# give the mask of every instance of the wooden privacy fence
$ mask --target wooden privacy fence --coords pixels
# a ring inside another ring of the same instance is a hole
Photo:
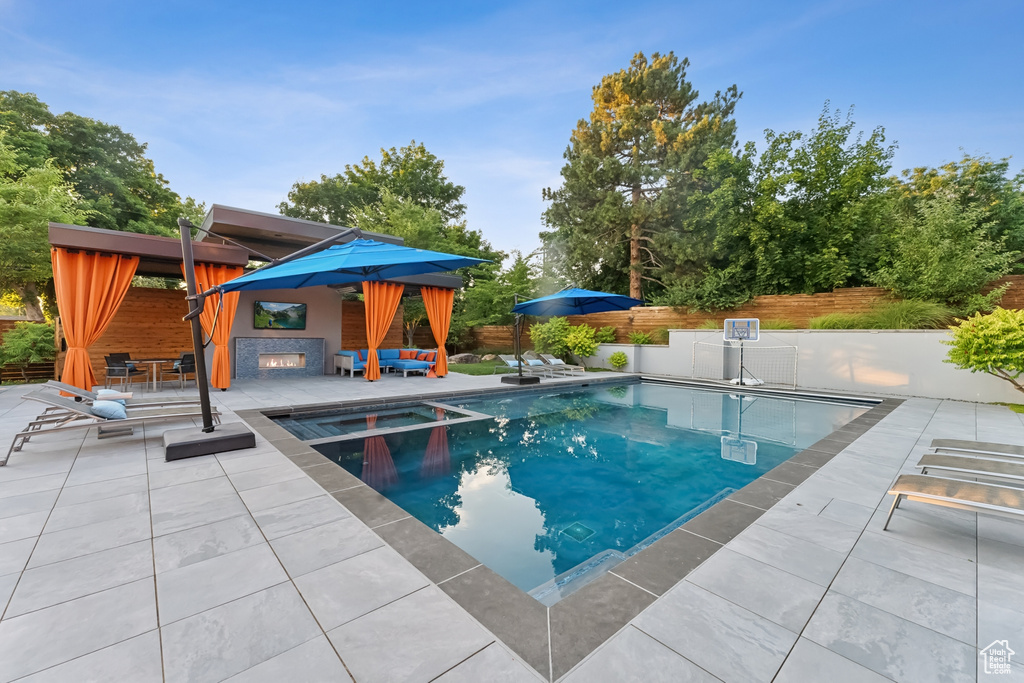
[[[838,289],[832,292],[806,295],[771,295],[759,296],[747,303],[727,311],[689,313],[685,309],[662,306],[639,307],[628,310],[566,317],[572,325],[585,323],[595,328],[610,326],[616,328],[616,343],[627,343],[629,333],[635,331],[650,332],[660,329],[695,329],[710,320],[720,324],[727,318],[758,318],[762,320],[784,320],[793,323],[798,329],[807,327],[810,319],[833,313],[861,313],[890,298],[885,289],[872,287]],[[512,327],[500,326],[484,326],[472,329],[472,337],[477,348],[499,349],[512,347]],[[1006,284],[1010,285],[1000,304],[1003,308],[1024,308],[1024,275],[1012,275],[1000,279],[988,286],[984,291]],[[523,348],[530,348],[530,338],[527,330],[522,339]]]

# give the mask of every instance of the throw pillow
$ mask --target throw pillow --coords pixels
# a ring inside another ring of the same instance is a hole
[[[563,360],[556,358],[552,358],[554,359],[549,359],[547,362],[552,365],[563,365],[565,364]]]
[[[107,397],[118,395],[123,393],[115,390],[105,389],[100,389],[95,392],[100,400],[109,401],[113,401],[121,404],[122,405],[126,405],[126,401],[123,399],[112,399]]]
[[[115,401],[99,400],[93,402],[91,408],[94,415],[108,419],[125,419],[127,416],[125,406]]]
[[[424,351],[417,353],[416,358],[418,360],[427,360],[428,354],[428,353]]]
[[[367,360],[366,359],[362,350],[357,350],[356,353],[358,360],[363,361]]]
[[[399,359],[415,359],[417,354],[417,350],[413,349],[408,350],[400,350],[399,355]]]
[[[527,359],[527,364],[531,366],[543,366],[544,362],[540,360],[532,359]]]

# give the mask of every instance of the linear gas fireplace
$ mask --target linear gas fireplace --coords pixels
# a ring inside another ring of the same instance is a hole
[[[237,337],[235,341],[235,377],[239,379],[280,379],[284,378],[322,375],[324,371],[325,339],[320,338],[273,337]]]
[[[279,368],[305,368],[306,364],[305,353],[260,353],[258,359],[258,369]]]

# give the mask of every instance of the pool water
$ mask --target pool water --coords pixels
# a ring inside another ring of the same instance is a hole
[[[375,488],[405,510],[523,590],[550,605],[688,520],[867,410],[866,406],[699,390],[653,382],[522,392],[455,402],[449,407],[491,417],[412,430],[386,431],[360,439],[314,442],[313,447]],[[296,433],[302,416],[282,425]]]

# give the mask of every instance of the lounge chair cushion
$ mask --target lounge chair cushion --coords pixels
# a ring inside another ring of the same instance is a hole
[[[401,359],[410,360],[415,359],[420,350],[414,349],[404,349],[399,351],[399,358]]]
[[[125,406],[121,403],[115,401],[103,400],[98,400],[93,402],[91,408],[94,415],[108,419],[125,419],[127,415]]]
[[[123,406],[127,405],[125,399],[112,399],[107,397],[122,394],[119,391],[107,389],[100,389],[95,392],[98,399],[106,402],[113,401]]]

